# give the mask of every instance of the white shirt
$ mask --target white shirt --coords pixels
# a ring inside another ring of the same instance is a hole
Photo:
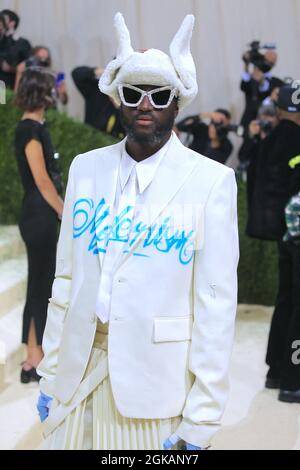
[[[138,205],[140,197],[149,187],[162,160],[167,152],[173,136],[171,136],[167,143],[157,152],[145,160],[137,163],[128,153],[126,149],[126,140],[123,149],[120,163],[118,181],[114,205],[114,218],[120,214],[125,206],[129,206]],[[115,261],[119,258],[120,252],[126,250],[126,245],[119,241],[113,240],[109,240],[106,252],[104,256],[101,276],[97,299],[96,310],[96,314],[103,323],[106,323],[109,319],[112,287],[115,270]],[[132,188],[129,191],[130,195],[128,200],[120,197],[124,194],[126,186],[132,183],[129,178],[134,178],[134,196]],[[134,218],[132,210],[127,217],[131,217],[131,225],[128,229],[128,236],[132,227]]]

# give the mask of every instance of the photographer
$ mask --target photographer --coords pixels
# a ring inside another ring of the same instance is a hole
[[[275,126],[279,123],[278,119],[276,106],[273,104],[266,105],[262,105],[259,109],[257,119],[250,122],[247,133],[245,135],[244,141],[240,150],[239,156],[242,163],[243,163],[246,168],[252,160],[258,146],[261,140],[265,139],[270,133]]]
[[[255,119],[259,108],[263,101],[272,94],[273,89],[282,85],[282,80],[272,76],[270,72],[277,62],[277,54],[275,50],[275,46],[267,44],[262,46],[259,41],[253,41],[250,45],[250,49],[242,56],[245,66],[245,70],[242,76],[241,84],[240,86],[245,95],[245,109],[241,121],[241,125],[246,129],[247,129],[251,121]]]
[[[228,137],[228,132],[232,129],[230,128],[231,116],[228,110],[222,109],[218,109],[213,112],[204,113],[194,116],[188,117],[176,124],[178,131],[190,134],[193,138],[189,148],[199,153],[220,163],[225,164],[229,157],[234,147]],[[202,121],[209,120],[209,125]]]
[[[279,264],[279,288],[270,331],[266,361],[269,366],[266,382],[266,388],[280,389],[278,399],[282,401],[300,403],[300,365],[292,362],[293,346],[294,341],[300,339],[300,247],[292,241],[286,241],[287,227],[285,216],[285,209],[291,198],[299,193],[300,187],[300,105],[294,97],[300,92],[290,85],[280,88],[277,105],[278,109],[279,124],[269,135],[261,141],[255,161],[255,179],[250,201],[247,234],[255,238],[267,240],[274,240],[278,242]]]
[[[0,79],[3,80],[8,88],[14,89],[16,76],[16,69],[18,65],[29,57],[31,49],[31,46],[28,40],[17,36],[16,31],[20,23],[20,19],[17,14],[10,10],[3,10],[0,14],[5,23],[5,31],[6,39],[0,47],[1,50],[0,55]]]
[[[38,46],[33,49],[29,58],[25,61],[18,65],[17,69],[15,85],[15,92],[17,92],[20,81],[23,73],[30,67],[39,67],[51,70],[52,66],[52,61],[51,54],[49,48],[42,46]],[[56,75],[55,88],[58,99],[62,105],[67,105],[69,99],[65,80],[65,75],[62,73],[57,73]]]
[[[15,77],[14,71],[13,67],[9,63],[11,58],[10,55],[11,42],[7,35],[7,25],[4,16],[0,14],[0,80],[3,81],[8,88],[12,88],[14,83]]]
[[[240,158],[241,164],[239,167],[239,171],[243,173],[247,182],[247,188],[248,210],[250,211],[251,202],[256,176],[256,169],[257,159],[260,154],[260,149],[262,141],[268,137],[279,122],[277,112],[275,105],[262,105],[259,110],[258,115],[258,119],[252,121],[249,126],[248,131],[243,144],[240,150]]]
[[[72,73],[73,80],[77,88],[82,95],[85,101],[85,123],[101,131],[106,132],[118,138],[123,138],[125,134],[120,122],[119,111],[114,105],[110,98],[99,91],[98,83],[103,71],[101,68],[97,67],[94,68],[85,66],[81,66],[74,69]]]

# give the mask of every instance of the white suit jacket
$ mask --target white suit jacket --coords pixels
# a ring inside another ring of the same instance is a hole
[[[233,170],[204,157],[183,146],[174,134],[170,146],[145,194],[144,206],[148,215],[147,220],[135,225],[133,236],[119,259],[113,281],[108,343],[108,360],[110,379],[116,405],[122,416],[134,418],[160,419],[182,415],[182,421],[176,432],[184,440],[198,446],[207,446],[219,427],[228,394],[228,370],[233,340],[237,298],[237,266],[239,253],[236,202],[236,182]],[[123,142],[116,145],[96,150],[77,156],[71,164],[58,246],[56,273],[48,309],[48,316],[43,342],[44,358],[39,367],[42,391],[65,404],[71,400],[83,377],[88,363],[95,335],[97,320],[95,308],[105,249],[105,235],[114,221],[110,219],[109,207],[113,205]]]

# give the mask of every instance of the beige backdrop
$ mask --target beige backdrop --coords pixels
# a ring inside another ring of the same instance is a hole
[[[241,56],[246,44],[255,39],[278,43],[279,61],[273,73],[280,77],[289,76],[300,79],[300,0],[131,0],[0,0],[0,8],[12,8],[20,14],[22,21],[19,31],[21,35],[30,39],[33,45],[44,44],[51,48],[56,69],[65,71],[68,76],[68,85],[71,98],[68,110],[73,116],[82,117],[83,103],[70,78],[70,71],[77,65],[105,65],[116,53],[116,43],[112,27],[113,15],[118,11],[123,12],[132,35],[134,48],[144,48],[155,47],[168,51],[169,44],[185,14],[192,13],[196,16],[196,23],[192,46],[197,68],[200,92],[195,102],[186,110],[185,114],[212,109],[219,106],[227,107],[233,112],[235,119],[239,119],[243,106],[243,96],[239,89],[240,74],[243,68]]]

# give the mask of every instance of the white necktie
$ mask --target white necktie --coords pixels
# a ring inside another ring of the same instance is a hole
[[[132,208],[129,213],[132,217],[133,219],[134,209],[136,204],[137,186],[137,176],[136,169],[135,165],[132,169],[126,184],[121,194],[119,201],[118,208],[116,212],[119,216],[123,211],[124,209],[130,206]]]
[[[119,241],[114,241],[110,240],[108,244],[106,253],[104,257],[101,276],[100,284],[97,296],[96,313],[101,322],[104,323],[108,322],[109,318],[113,276],[115,263],[121,252],[125,249],[126,243]],[[128,238],[133,224],[134,210],[136,204],[137,184],[136,169],[134,165],[131,171],[129,178],[120,196],[117,210],[115,210],[115,217],[120,216],[128,208],[128,215],[122,217],[133,219],[128,229],[127,234],[124,233],[120,234],[123,239]],[[116,234],[112,234],[112,238],[114,238]]]

